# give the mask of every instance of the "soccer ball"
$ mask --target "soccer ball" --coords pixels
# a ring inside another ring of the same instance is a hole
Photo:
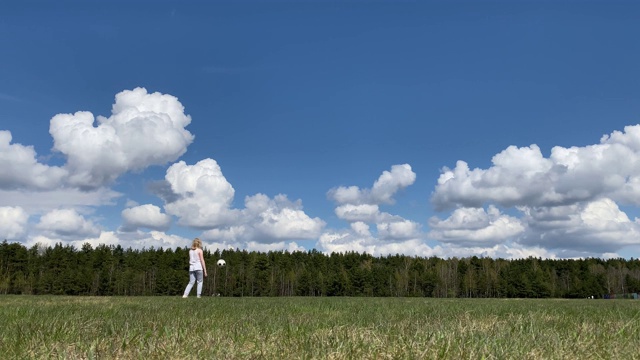
[[[226,264],[225,260],[221,259],[220,258],[217,262],[217,266],[222,268],[226,266]]]

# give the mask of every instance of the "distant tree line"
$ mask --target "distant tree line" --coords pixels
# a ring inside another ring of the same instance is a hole
[[[355,252],[324,254],[315,250],[304,252],[270,251],[266,253],[242,250],[225,250],[212,252],[205,249],[204,254],[209,276],[205,278],[204,295],[239,296],[334,296],[500,298],[579,298],[640,292],[640,259],[592,259],[560,260],[532,258],[511,260],[476,257],[443,259],[398,255],[376,257]],[[56,244],[52,247],[35,246],[28,248],[19,243],[9,243],[5,240],[0,245],[0,294],[35,294],[116,296],[157,295],[180,295],[188,282],[188,248],[161,248],[135,249],[103,245],[94,248],[86,242],[79,250],[69,245]],[[216,267],[216,260],[226,259],[227,267],[221,268]]]

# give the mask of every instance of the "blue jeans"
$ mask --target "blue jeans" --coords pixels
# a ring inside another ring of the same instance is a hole
[[[185,290],[183,297],[187,297],[192,289],[193,285],[197,282],[197,296],[200,297],[201,295],[203,284],[203,271],[201,270],[196,270],[194,271],[189,271],[190,280]]]

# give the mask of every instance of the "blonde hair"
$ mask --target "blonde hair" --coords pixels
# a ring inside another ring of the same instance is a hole
[[[193,241],[191,248],[193,250],[194,250],[198,248],[202,249],[202,243],[200,239],[199,238],[195,238]]]

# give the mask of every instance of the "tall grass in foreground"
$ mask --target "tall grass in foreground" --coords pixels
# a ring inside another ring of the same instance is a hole
[[[196,359],[439,359],[631,359],[640,357],[640,300],[545,300],[382,298],[226,298],[132,297],[68,297],[0,296],[0,352],[2,359],[42,358],[135,359]]]

